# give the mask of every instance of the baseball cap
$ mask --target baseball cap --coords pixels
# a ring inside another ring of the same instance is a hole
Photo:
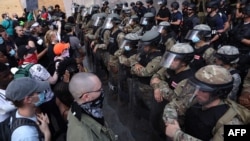
[[[23,59],[24,55],[31,54],[35,52],[36,48],[34,47],[30,47],[26,45],[22,45],[18,47],[17,51],[17,55],[19,59]]]
[[[69,48],[70,46],[70,44],[68,43],[58,43],[54,45],[54,49],[53,50],[56,56],[57,55],[61,55],[64,50]]]
[[[18,78],[13,80],[8,86],[6,90],[6,98],[12,101],[20,101],[24,99],[25,97],[30,95],[35,92],[42,92],[50,89],[50,85],[48,81],[43,81],[35,80],[31,78],[27,77],[22,77],[24,78]]]
[[[32,30],[36,27],[40,25],[38,24],[40,23],[36,22],[32,24],[30,28],[30,30]]]

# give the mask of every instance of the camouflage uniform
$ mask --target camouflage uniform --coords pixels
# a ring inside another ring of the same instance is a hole
[[[250,109],[250,70],[248,70],[248,73],[245,78],[243,83],[243,87],[242,92],[239,98],[239,103],[249,109]]]
[[[243,107],[228,99],[224,99],[220,98],[220,103],[213,107],[216,108],[224,104],[228,105],[228,109],[219,117],[214,126],[210,132],[212,136],[209,140],[224,141],[224,125],[239,125],[246,124],[250,123],[250,115],[249,110]],[[207,85],[207,86],[214,85],[226,84],[227,86],[228,88],[216,88],[214,89],[219,89],[224,92],[216,95],[225,96],[230,92],[230,86],[232,89],[232,77],[229,72],[225,69],[219,66],[213,65],[209,65],[202,68],[195,73],[195,78],[201,81],[194,85],[201,83]],[[163,117],[164,122],[172,124],[174,119],[180,119],[180,117],[187,116],[186,114],[187,110],[195,105],[199,101],[196,98],[194,93],[189,93],[188,89],[194,86],[189,85],[191,86],[185,89],[184,93],[187,93],[181,97],[180,97],[171,101],[170,103],[166,105],[164,110]],[[173,141],[180,141],[184,140],[191,141],[200,141],[200,140],[184,132],[179,129],[175,133],[173,137]],[[207,111],[208,110],[204,109],[200,113]],[[200,121],[198,124],[202,124]],[[197,90],[200,91],[200,89]],[[195,90],[197,89],[192,89]]]

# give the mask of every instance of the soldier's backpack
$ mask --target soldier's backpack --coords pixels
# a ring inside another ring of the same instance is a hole
[[[214,136],[213,140],[219,141],[220,139],[221,141],[221,136],[219,135],[215,136],[216,133],[218,132],[223,133],[222,129],[223,130],[224,129],[223,126],[229,123],[234,117],[238,117],[243,124],[249,124],[250,122],[250,110],[249,110],[241,105],[240,105],[233,101],[229,99],[228,99],[224,101],[226,102],[225,103],[230,106],[229,107],[228,111],[219,119],[214,128],[212,132],[212,133]]]
[[[14,75],[14,79],[18,78],[27,77],[31,77],[31,75],[29,71],[30,69],[34,64],[30,63],[31,64],[27,64],[25,67],[19,66],[17,71]]]
[[[38,126],[35,122],[35,121],[25,118],[16,118],[15,116],[16,110],[14,110],[13,112],[12,110],[10,117],[9,117],[0,123],[0,141],[11,141],[11,136],[14,130],[21,126],[26,125],[30,126],[34,126],[37,130],[39,135],[39,139],[42,140],[43,136],[43,135]]]

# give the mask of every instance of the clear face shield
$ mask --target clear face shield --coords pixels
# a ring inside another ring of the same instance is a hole
[[[166,52],[163,56],[161,61],[160,64],[161,66],[167,68],[171,68],[172,63],[178,59],[178,60],[182,59],[182,56],[181,55],[170,52]]]
[[[88,15],[88,9],[86,8],[84,8],[81,13],[82,16],[85,17]]]
[[[104,21],[103,28],[106,29],[111,29],[113,27],[112,18],[106,18],[105,23]]]
[[[201,35],[202,34],[206,36],[204,37],[211,37],[210,31],[204,31],[193,29],[194,30],[189,30],[185,37],[186,40],[193,40],[193,39],[198,37],[199,39]]]
[[[100,26],[101,26],[101,25],[103,21],[104,20],[100,17],[96,17],[93,21],[93,26],[97,27]]]
[[[91,15],[92,14],[94,10],[93,11],[93,7],[89,7],[88,10],[88,14]]]
[[[142,25],[148,25],[148,18],[141,18],[140,23]]]

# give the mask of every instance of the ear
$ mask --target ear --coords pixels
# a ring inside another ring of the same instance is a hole
[[[25,96],[24,101],[24,103],[32,103],[33,99],[31,96]]]
[[[90,100],[90,98],[88,94],[84,94],[81,99],[82,100],[85,102],[89,102]]]

